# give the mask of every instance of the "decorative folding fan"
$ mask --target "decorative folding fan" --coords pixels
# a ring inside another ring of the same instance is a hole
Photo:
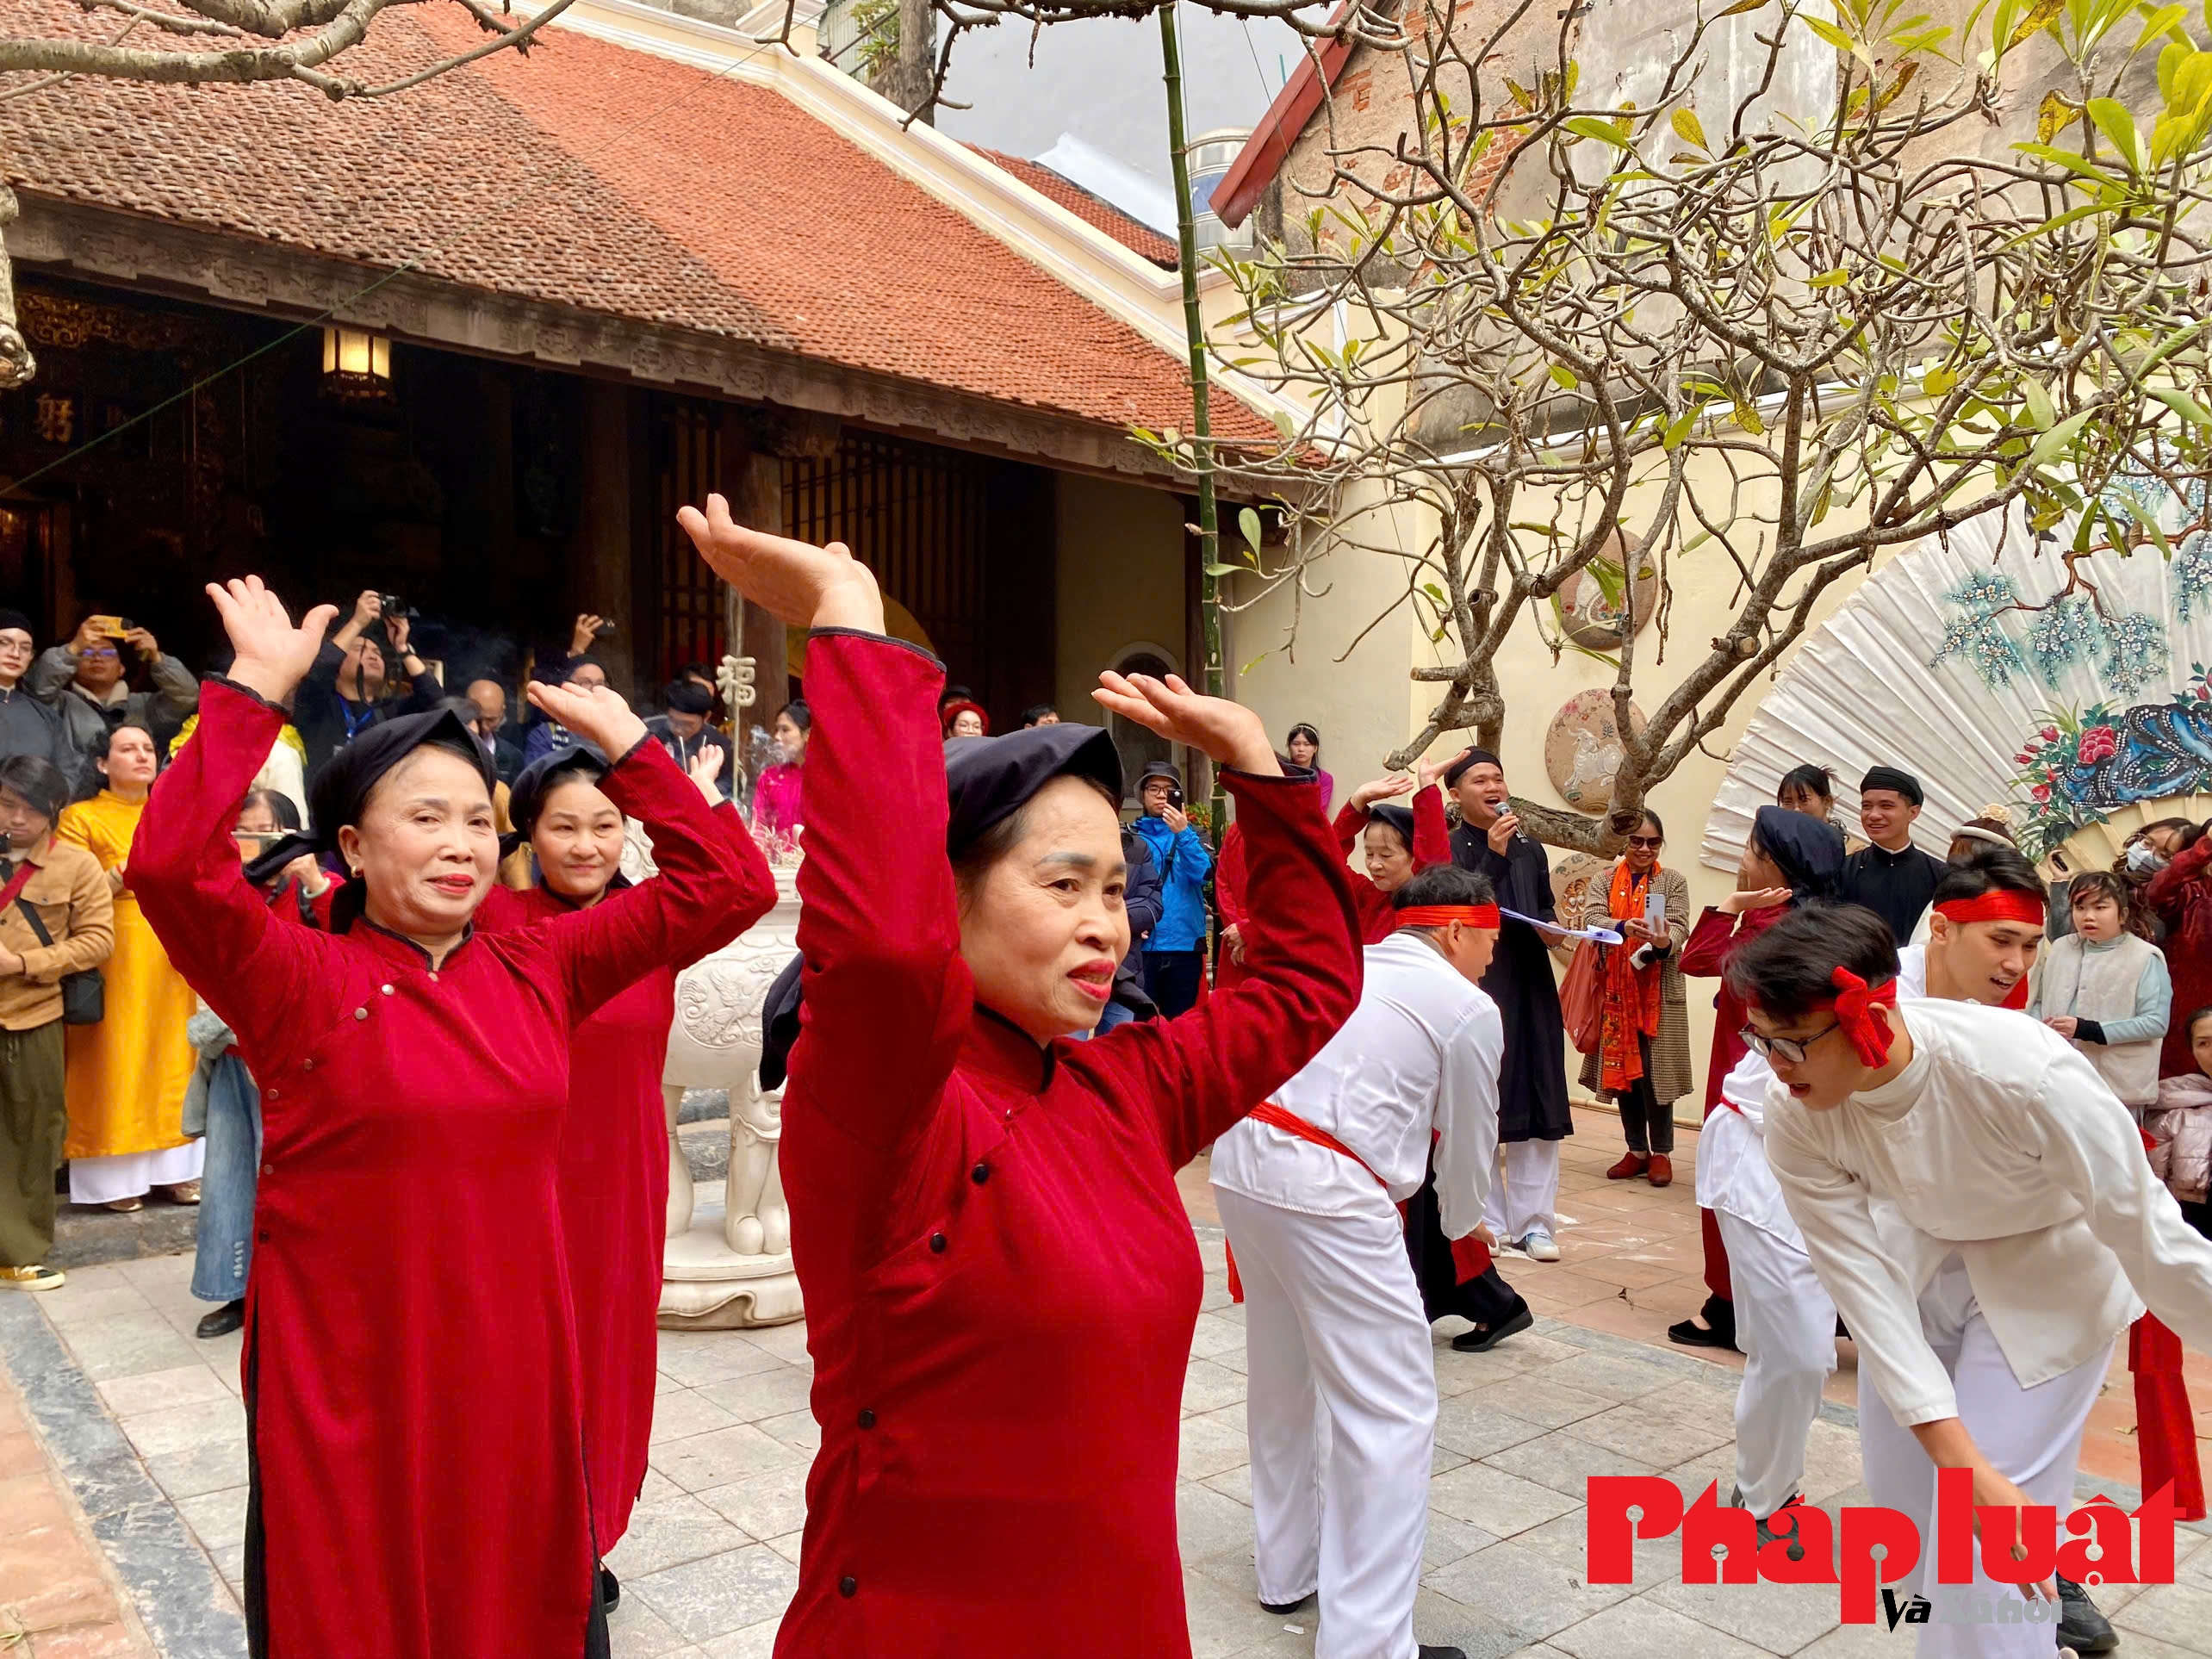
[[[2071,578],[2058,540],[2038,544],[2020,517],[1992,515],[1903,552],[1873,575],[1800,646],[1737,743],[1700,845],[1704,863],[1733,869],[1758,805],[1773,802],[1780,775],[1801,762],[1833,767],[1847,823],[1855,817],[1856,782],[1870,764],[1891,763],[1917,775],[1928,795],[1915,840],[1941,856],[1955,825],[2002,800],[2024,851],[2060,872],[2109,867],[2127,834],[2141,823],[2168,815],[2204,818],[2212,802],[2212,537],[2205,515],[2162,491],[2135,499],[2175,535],[2171,561],[2147,539],[2130,554],[2103,550],[2077,562]]]

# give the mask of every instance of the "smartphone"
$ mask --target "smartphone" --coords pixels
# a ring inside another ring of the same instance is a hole
[[[1666,897],[1656,888],[1647,892],[1644,917],[1644,926],[1654,935],[1663,935],[1666,924]]]
[[[133,626],[129,619],[117,616],[96,615],[88,619],[88,624],[97,633],[105,637],[119,640],[125,638]]]
[[[1179,786],[1171,785],[1167,793],[1167,801],[1169,805],[1179,811],[1184,809],[1184,795]]]

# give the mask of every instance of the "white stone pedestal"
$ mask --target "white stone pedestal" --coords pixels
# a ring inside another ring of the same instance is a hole
[[[766,991],[794,954],[798,905],[792,870],[777,870],[778,904],[742,939],[679,975],[675,1013],[663,1080],[670,1134],[671,1180],[668,1234],[658,1322],[665,1328],[731,1328],[778,1324],[802,1317],[803,1307],[789,1252],[789,1221],[777,1163],[780,1131],[780,1090],[765,1097],[758,1088],[761,1008]],[[729,1175],[719,1193],[710,1185],[695,1194],[674,1128],[677,1109],[684,1089],[725,1088],[730,1099]]]

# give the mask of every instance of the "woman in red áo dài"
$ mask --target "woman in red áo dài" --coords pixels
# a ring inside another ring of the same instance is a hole
[[[941,744],[934,706],[942,670],[929,655],[886,637],[874,579],[841,547],[822,550],[743,530],[718,496],[681,519],[710,566],[786,623],[810,625],[807,855],[799,873],[802,1013],[784,1106],[782,1153],[796,1266],[806,1299],[820,1448],[810,1473],[798,1587],[776,1640],[781,1659],[1177,1658],[1190,1654],[1174,1501],[1181,1391],[1202,1289],[1202,1266],[1174,1172],[1317,1053],[1357,1003],[1361,970],[1346,879],[1312,784],[1284,778],[1255,716],[1171,681],[1103,676],[1103,705],[1220,762],[1245,832],[1253,927],[1243,984],[1177,1019],[1128,1023],[1090,1041],[1126,948],[1118,758],[1104,731],[1067,724]]]
[[[283,723],[282,702],[315,658],[332,607],[318,607],[297,630],[256,579],[211,589],[237,654],[229,675],[206,684],[198,731],[154,788],[133,849],[133,883],[171,960],[228,1025],[263,1091],[264,1135],[244,1359],[250,1475],[245,1600],[254,1659],[414,1655],[522,1659],[605,1654],[556,1181],[573,1028],[656,966],[690,960],[772,906],[774,881],[759,854],[722,833],[692,785],[615,693],[532,686],[531,699],[564,726],[618,756],[606,787],[624,810],[656,825],[660,879],[581,912],[493,937],[473,927],[498,860],[488,761],[457,715],[426,713],[375,726],[328,762],[313,792],[315,839],[355,869],[323,933],[279,921],[245,881],[229,834],[241,799]]]

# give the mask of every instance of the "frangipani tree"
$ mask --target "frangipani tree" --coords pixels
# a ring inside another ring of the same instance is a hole
[[[2000,513],[2049,537],[2050,590],[2021,606],[2065,606],[2124,652],[2131,624],[2085,588],[2074,560],[2106,545],[2171,557],[2154,502],[2168,488],[2201,504],[2212,444],[2212,279],[2203,211],[2212,121],[2212,23],[2190,8],[2109,0],[2000,0],[1948,24],[1900,0],[1747,0],[1683,13],[1668,53],[1622,52],[1602,98],[1582,61],[1606,43],[1525,2],[1478,16],[1458,0],[1421,0],[1425,16],[1395,47],[1366,47],[1375,84],[1403,88],[1403,117],[1382,135],[1332,101],[1320,161],[1283,183],[1284,235],[1233,269],[1246,308],[1215,350],[1311,409],[1270,461],[1291,527],[1286,551],[1251,543],[1236,556],[1235,606],[1312,579],[1315,560],[1351,552],[1400,562],[1396,597],[1437,639],[1443,660],[1414,670],[1439,696],[1398,765],[1455,730],[1494,747],[1513,707],[1497,662],[1517,629],[1569,650],[1556,604],[1570,579],[1596,582],[1623,611],[1636,565],[1656,576],[1656,628],[1605,652],[1623,749],[1606,816],[1519,805],[1532,830],[1556,845],[1616,851],[1650,790],[1711,738],[1806,630],[1823,591],[1884,552]],[[1688,583],[1733,596],[1727,625],[1709,640],[1672,637],[1669,600]],[[1427,528],[1409,549],[1398,537],[1409,518]]]

